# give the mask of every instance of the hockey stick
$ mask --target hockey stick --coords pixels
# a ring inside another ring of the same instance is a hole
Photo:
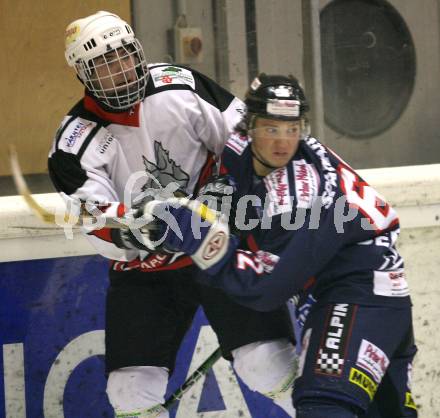
[[[10,144],[9,149],[9,156],[12,173],[15,185],[19,194],[23,197],[29,207],[37,217],[47,223],[56,224],[55,215],[49,212],[44,208],[38,204],[32,196],[24,178],[18,161],[18,157],[14,146]]]
[[[170,411],[176,402],[180,401],[185,393],[202,377],[206,374],[221,356],[221,350],[219,346],[185,381],[163,404],[158,404],[147,410],[141,410],[142,416],[157,417],[166,411]],[[134,413],[128,413],[129,417],[138,416],[139,410]],[[116,416],[121,418],[126,416],[126,413]]]
[[[23,197],[28,206],[36,216],[44,222],[62,227],[67,225],[76,226],[93,226],[97,224],[98,218],[88,213],[84,204],[81,204],[80,210],[80,214],[75,216],[74,214],[66,212],[59,217],[50,212],[39,204],[34,198],[24,178],[18,159],[18,155],[14,146],[10,144],[9,149],[9,156],[12,173],[15,185],[19,194]],[[116,217],[109,217],[103,216],[100,220],[100,228],[104,227],[109,228],[126,228],[130,227],[139,228],[148,228],[148,224],[139,225],[129,224],[127,219]],[[200,204],[195,211],[203,220],[208,220],[213,223],[216,218],[216,214],[204,204]],[[59,224],[62,219],[64,224]]]
[[[222,354],[219,346],[185,381],[166,401],[162,406],[168,410],[177,402],[181,400],[183,396],[199,379],[205,375],[220,358]]]
[[[97,218],[87,213],[83,204],[80,208],[81,214],[76,216],[71,213],[66,212],[59,217],[50,212],[38,203],[34,198],[24,178],[18,159],[18,155],[14,146],[10,144],[9,149],[9,157],[13,179],[18,192],[23,198],[29,207],[36,216],[44,222],[47,223],[64,227],[65,225],[79,226],[88,224],[91,225],[97,221]],[[126,222],[124,223],[121,218],[114,218],[106,217],[102,226],[110,228],[127,228],[128,226]],[[60,225],[61,219],[65,223]]]

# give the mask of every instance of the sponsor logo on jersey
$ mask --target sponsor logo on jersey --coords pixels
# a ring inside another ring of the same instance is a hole
[[[272,172],[264,178],[264,182],[268,191],[267,196],[269,203],[267,207],[267,212],[270,217],[286,212],[292,212],[292,203],[290,195],[290,191],[288,177],[287,168],[283,167]]]
[[[204,249],[202,254],[202,258],[205,260],[210,260],[217,256],[224,247],[226,242],[226,235],[223,231],[219,231],[209,240]]]
[[[150,69],[150,75],[152,78],[155,87],[161,87],[166,85],[177,84],[183,84],[191,86],[192,89],[195,89],[195,82],[194,77],[190,71],[186,69],[173,66],[166,67],[161,67]]]
[[[364,339],[363,339],[360,346],[356,363],[356,365],[360,367],[369,372],[372,376],[376,383],[380,383],[390,363],[388,358],[384,352],[378,347],[372,343]]]
[[[236,154],[241,155],[249,144],[247,137],[240,136],[239,134],[235,133],[230,136],[230,137],[226,143],[226,147],[227,147],[236,153]]]
[[[377,390],[378,385],[372,379],[362,372],[356,368],[352,367],[350,370],[349,379],[350,382],[358,386],[366,392],[371,400],[372,400]]]
[[[336,169],[332,165],[328,156],[326,148],[321,144],[313,137],[307,137],[304,141],[316,154],[320,160],[323,172],[324,182],[324,190],[322,194],[322,200],[323,206],[327,209],[330,207],[334,200],[336,192],[337,184],[337,176]]]
[[[412,396],[411,392],[406,392],[405,395],[405,401],[404,406],[409,408],[417,410],[417,407]]]
[[[91,122],[86,123],[80,122],[78,121],[71,131],[70,129],[67,130],[69,131],[65,133],[66,146],[72,148],[75,144],[78,138],[79,138],[94,124]]]
[[[324,331],[324,337],[318,352],[315,369],[315,373],[338,376],[342,375],[346,351],[351,333],[351,328],[355,313],[355,306],[347,304],[334,304],[331,308],[329,320]]]
[[[138,269],[142,271],[149,271],[157,269],[165,265],[171,265],[170,259],[170,255],[166,254],[148,254],[146,259],[142,260],[138,258],[129,262],[125,262],[117,261],[112,264],[112,269],[116,271],[127,271],[135,269]]]
[[[267,273],[271,273],[278,262],[280,257],[278,255],[265,251],[261,250],[257,250],[257,257],[258,259],[261,263],[265,272]]]
[[[100,154],[104,154],[110,146],[114,138],[110,133],[109,133],[104,136],[104,137],[100,142],[100,143],[97,148],[97,150]]]
[[[374,271],[374,286],[373,290],[374,294],[383,296],[394,297],[404,297],[409,296],[409,288],[405,276],[403,269],[392,271]]]
[[[301,160],[293,161],[294,172],[295,176],[295,187],[297,202],[297,207],[302,208],[308,208],[312,207],[312,205],[318,193],[318,189],[319,179],[313,165],[311,164],[307,164],[303,159]]]
[[[144,271],[153,269],[158,268],[164,265],[169,258],[169,255],[165,254],[153,254],[145,260],[140,261],[139,268]]]

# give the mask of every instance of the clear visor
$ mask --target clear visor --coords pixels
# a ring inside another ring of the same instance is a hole
[[[301,131],[301,126],[300,122],[286,126],[278,127],[280,126],[266,126],[250,129],[248,132],[250,137],[254,139],[258,138],[277,139],[289,139],[296,138],[300,135]]]
[[[123,45],[104,54],[88,61],[87,63],[81,62],[77,64],[77,70],[78,74],[90,92],[100,101],[109,107],[113,109],[121,110],[129,108],[144,99],[146,81],[148,73],[147,66],[142,49],[138,41],[134,41]]]

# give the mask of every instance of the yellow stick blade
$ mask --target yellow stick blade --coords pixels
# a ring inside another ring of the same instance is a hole
[[[14,146],[10,144],[9,149],[9,156],[12,173],[15,185],[19,194],[21,195],[35,215],[45,222],[55,224],[55,215],[51,213],[44,208],[36,202],[31,193],[27,185],[23,175],[20,167],[16,150]]]

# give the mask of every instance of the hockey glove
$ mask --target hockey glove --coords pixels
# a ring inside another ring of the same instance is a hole
[[[158,251],[158,246],[154,245],[157,240],[156,235],[161,228],[157,223],[156,219],[151,216],[143,215],[142,212],[137,210],[125,215],[126,222],[130,226],[126,228],[119,228],[111,229],[111,235],[113,243],[120,248],[133,249],[137,249],[150,252]]]
[[[157,218],[162,229],[163,247],[169,251],[183,252],[191,256],[196,265],[211,274],[218,272],[228,261],[238,244],[238,239],[234,236],[230,236],[228,224],[217,212],[213,211],[198,201],[185,198],[172,198],[165,201],[152,201],[146,204],[144,210],[144,216],[153,216]]]
[[[232,195],[236,190],[236,184],[232,177],[228,175],[220,175],[218,176],[214,176],[208,179],[207,183],[199,190],[196,199],[207,204],[209,208],[228,216],[231,208]]]

